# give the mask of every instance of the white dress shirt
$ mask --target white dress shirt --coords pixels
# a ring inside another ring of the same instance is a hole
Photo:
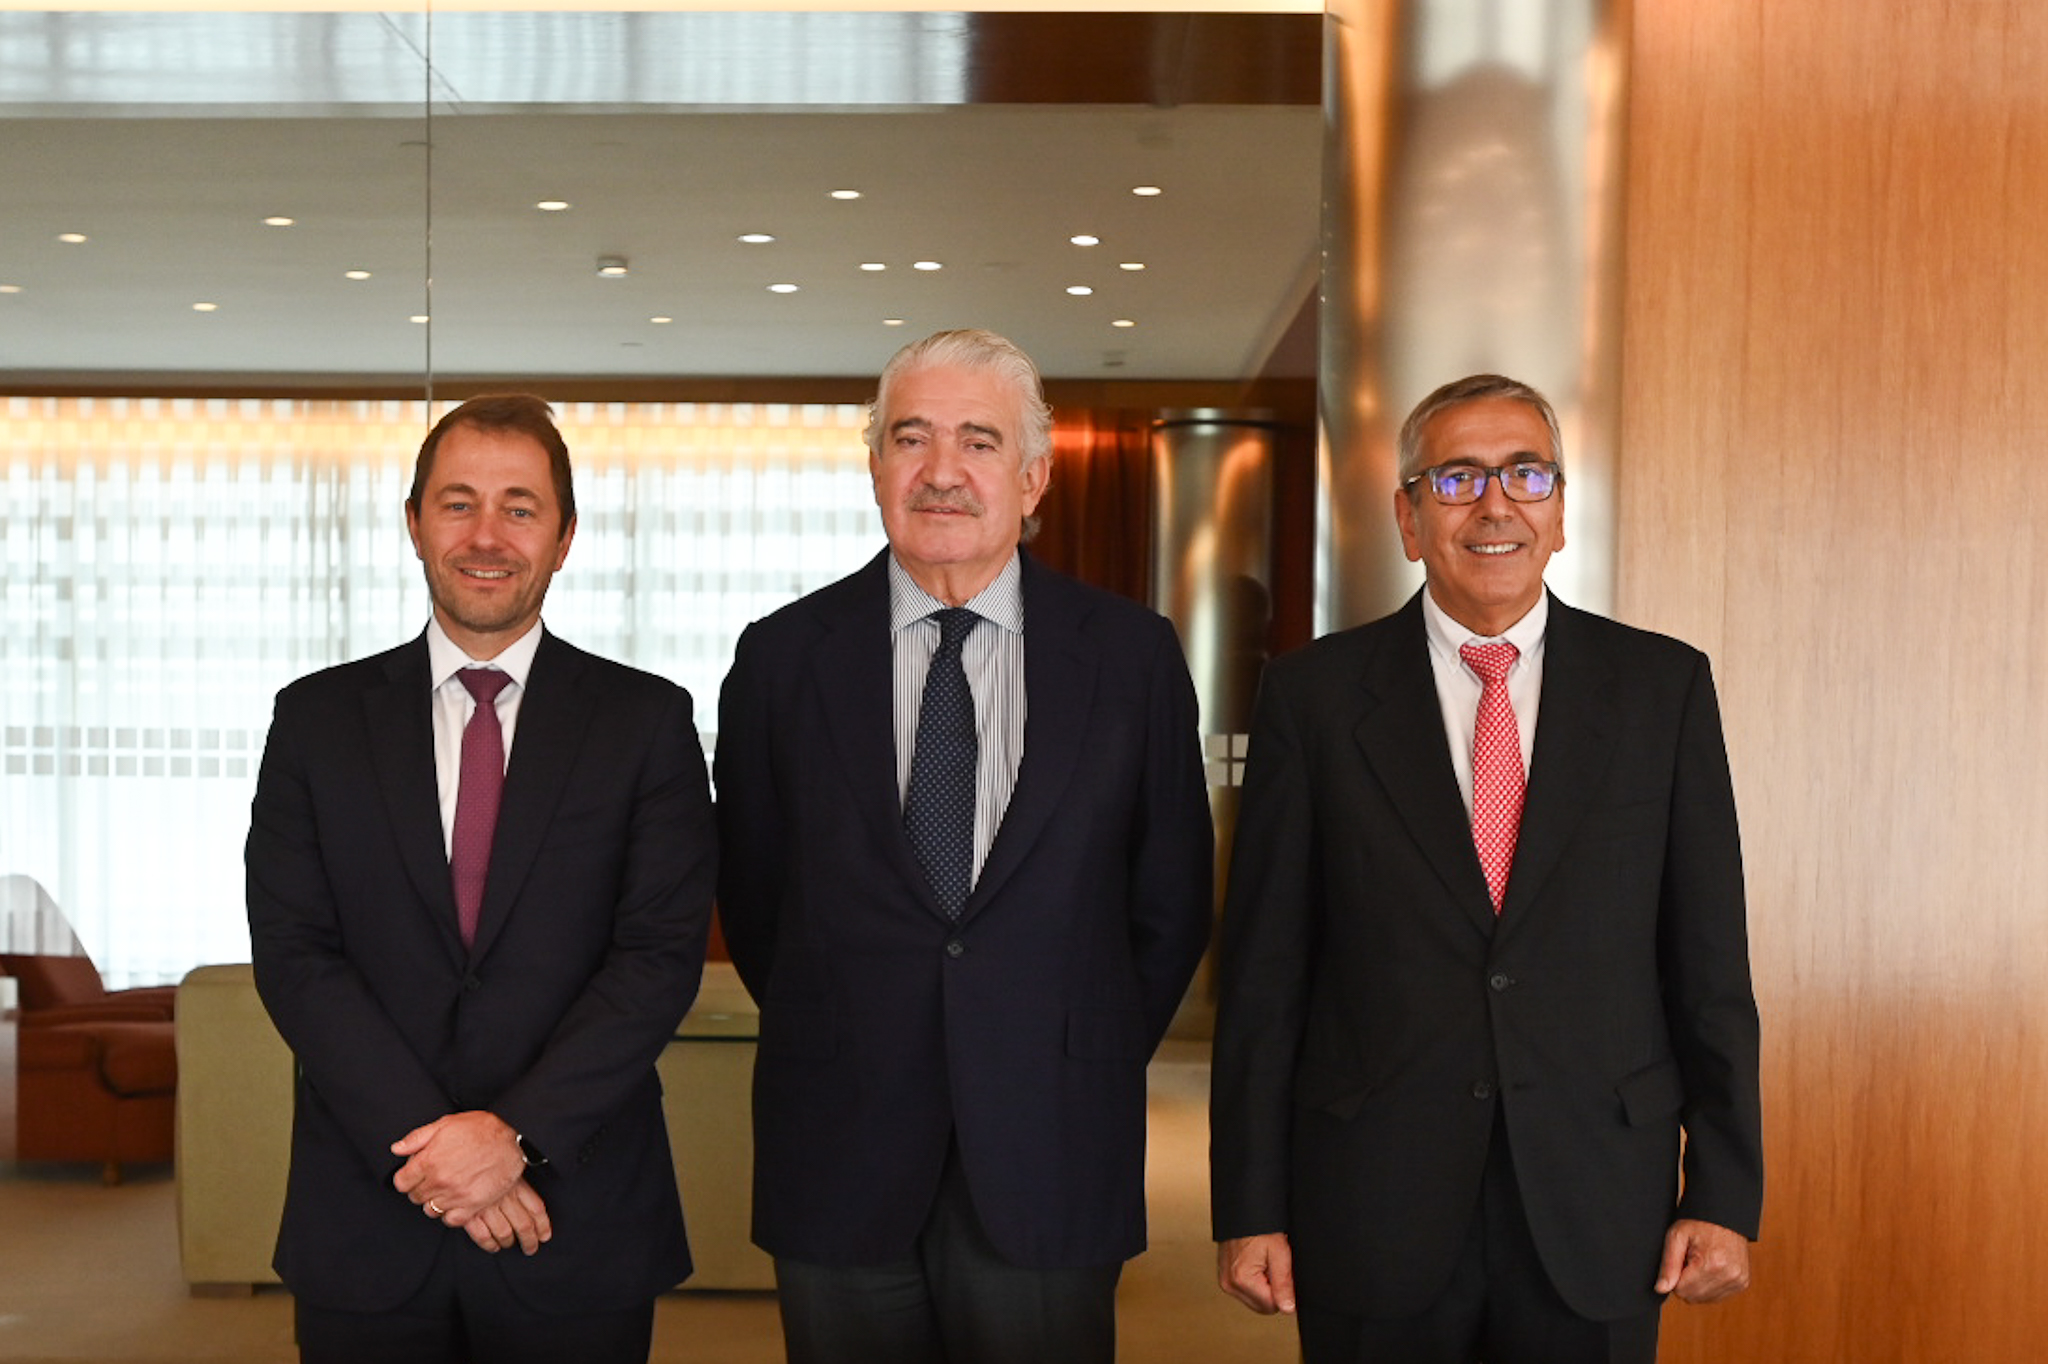
[[[500,722],[508,768],[521,701],[543,630],[539,622],[489,662],[474,661],[448,637],[437,617],[431,617],[426,632],[429,652],[435,759],[445,850],[452,855],[452,837],[458,798],[463,733],[475,709],[475,699],[456,674],[467,667],[479,667],[507,672],[513,680],[497,695],[494,706]]]
[[[1469,818],[1473,801],[1473,752],[1477,709],[1484,683],[1461,657],[1460,648],[1469,643],[1485,644],[1505,641],[1516,646],[1520,652],[1508,675],[1509,700],[1517,722],[1525,775],[1530,772],[1541,691],[1549,598],[1546,586],[1535,605],[1504,634],[1479,637],[1446,615],[1425,588],[1423,602],[1430,659],[1455,773]]]

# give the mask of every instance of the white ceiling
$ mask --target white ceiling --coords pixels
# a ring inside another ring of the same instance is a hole
[[[897,344],[942,326],[987,325],[1017,338],[1054,378],[1236,379],[1253,376],[1314,287],[1318,237],[1319,110],[1294,103],[973,103],[976,55],[957,15],[465,15],[302,15],[0,14],[0,284],[0,384],[119,382],[136,375],[358,382],[418,375],[573,377],[870,376]],[[627,257],[626,279],[599,279],[596,260]],[[568,212],[536,211],[544,197],[570,201]],[[775,234],[773,245],[740,244],[750,231]]]

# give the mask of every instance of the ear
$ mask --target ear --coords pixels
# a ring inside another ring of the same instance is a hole
[[[880,462],[878,454],[871,449],[868,460],[873,494],[878,507],[883,504]]]
[[[1027,462],[1020,473],[1022,506],[1022,515],[1030,516],[1049,486],[1051,461],[1049,456],[1042,455]]]
[[[1410,491],[1404,487],[1397,487],[1393,492],[1394,509],[1405,555],[1410,562],[1419,562],[1423,558],[1415,511]]]
[[[405,503],[405,518],[409,537],[415,550],[416,557],[423,561],[426,557],[421,547],[419,521],[416,505],[409,499]]]
[[[564,530],[559,542],[557,558],[554,567],[554,571],[559,571],[565,563],[577,525],[577,519],[572,516]]]

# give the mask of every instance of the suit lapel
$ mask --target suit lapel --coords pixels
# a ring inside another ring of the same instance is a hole
[[[1476,928],[1490,935],[1496,922],[1473,840],[1470,823],[1455,777],[1431,663],[1419,592],[1391,621],[1385,644],[1369,658],[1364,677],[1365,709],[1354,733],[1367,761],[1416,844],[1450,894]]]
[[[820,701],[832,747],[858,808],[871,825],[874,848],[883,849],[890,866],[916,890],[933,913],[943,915],[910,848],[902,823],[901,797],[897,787],[894,724],[893,665],[886,549],[855,577],[850,609],[820,612],[827,631],[810,655],[810,684]]]
[[[987,860],[962,912],[965,919],[994,896],[1019,866],[1061,804],[1080,762],[1096,687],[1100,659],[1081,628],[1085,616],[1059,582],[1026,555],[1022,559],[1025,638],[1026,731],[1018,779]]]
[[[1583,628],[1584,616],[1552,598],[1544,648],[1544,671],[1538,723],[1517,846],[1502,915],[1504,933],[1521,926],[1585,815],[1587,794],[1595,789],[1612,758],[1618,732],[1608,699],[1613,693],[1612,662],[1596,651]]]
[[[473,955],[481,958],[502,929],[532,869],[539,848],[575,766],[595,703],[589,694],[585,656],[544,631],[522,696],[491,855]]]
[[[424,636],[392,654],[383,682],[364,691],[363,706],[380,794],[403,863],[435,931],[455,960],[460,960],[461,950],[440,808],[435,760],[428,650]]]

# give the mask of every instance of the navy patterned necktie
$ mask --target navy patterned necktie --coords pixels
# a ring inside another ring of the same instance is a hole
[[[953,607],[933,613],[941,629],[941,641],[931,660],[918,716],[910,776],[903,812],[905,829],[915,855],[948,918],[958,917],[971,887],[978,746],[973,701],[962,662],[963,643],[980,618],[966,607]]]

